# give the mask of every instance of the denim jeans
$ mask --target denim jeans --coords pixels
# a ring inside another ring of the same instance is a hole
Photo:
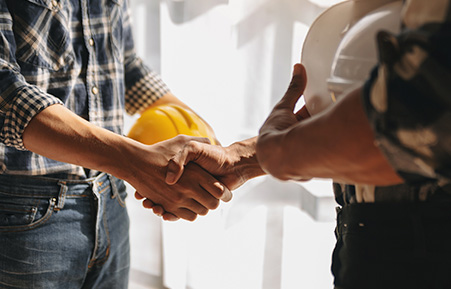
[[[47,289],[98,288],[127,288],[129,271],[129,220],[125,205],[126,190],[123,181],[103,173],[95,178],[84,180],[67,180],[55,178],[11,176],[0,176],[0,288],[43,288]]]

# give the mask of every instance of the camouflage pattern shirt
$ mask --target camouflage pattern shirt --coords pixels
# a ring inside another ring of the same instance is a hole
[[[379,55],[379,63],[370,76],[363,89],[364,108],[375,134],[377,145],[400,176],[405,180],[405,184],[388,187],[381,187],[358,185],[347,185],[335,184],[335,193],[339,204],[371,202],[418,201],[428,200],[433,196],[451,193],[451,28],[451,0],[411,0],[405,1],[401,17],[401,34],[393,35],[383,31],[379,32],[377,36]]]

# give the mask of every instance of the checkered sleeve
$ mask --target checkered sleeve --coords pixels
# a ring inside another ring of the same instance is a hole
[[[0,141],[6,145],[13,147],[19,150],[26,150],[23,144],[22,137],[24,131],[31,119],[40,112],[47,107],[54,104],[62,104],[62,102],[57,98],[47,94],[37,87],[20,82],[12,84],[10,88],[2,92],[1,97],[2,103],[0,113],[0,121],[2,125],[0,133]]]
[[[52,104],[61,103],[58,99],[44,92],[35,86],[28,84],[23,76],[20,72],[20,68],[15,58],[16,45],[13,30],[13,21],[6,4],[2,3],[0,6],[0,101],[0,142],[8,146],[14,147],[20,150],[25,150],[22,140],[22,135],[24,130],[32,118],[41,111]]]
[[[170,91],[166,84],[162,80],[158,74],[145,68],[144,66],[133,68],[126,76],[125,108],[128,114],[132,115],[136,113],[139,113],[160,98]]]
[[[408,182],[436,180],[446,183],[451,181],[451,21],[449,5],[448,1],[428,1],[416,0],[408,2],[409,7],[405,7],[404,30],[400,35],[395,36],[381,31],[378,36],[380,63],[365,86],[363,99],[367,115],[374,130],[377,144],[395,169]]]

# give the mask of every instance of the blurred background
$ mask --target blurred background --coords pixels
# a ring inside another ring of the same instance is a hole
[[[330,270],[331,255],[334,244],[335,208],[331,180],[313,180],[301,183],[279,181],[268,176],[252,180],[234,192],[233,200],[192,223],[183,221],[171,223],[163,222],[133,198],[134,189],[129,187],[128,207],[131,220],[132,260],[130,289],[279,289],[297,288],[320,289],[333,288]],[[292,66],[299,61],[303,41],[311,24],[318,15],[338,0],[130,0],[134,25],[134,35],[138,53],[151,68],[160,73],[175,95],[190,106],[212,125],[223,146],[255,135],[273,106],[283,95],[291,78]],[[127,131],[138,116],[125,118]]]

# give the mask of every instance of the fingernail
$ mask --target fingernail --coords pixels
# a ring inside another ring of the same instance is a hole
[[[224,192],[221,198],[221,200],[225,202],[229,202],[232,199],[233,195],[231,191],[227,188],[225,186],[224,191]]]
[[[169,171],[168,171],[166,175],[166,179],[165,180],[167,184],[172,184],[174,183],[175,175],[173,172]]]

